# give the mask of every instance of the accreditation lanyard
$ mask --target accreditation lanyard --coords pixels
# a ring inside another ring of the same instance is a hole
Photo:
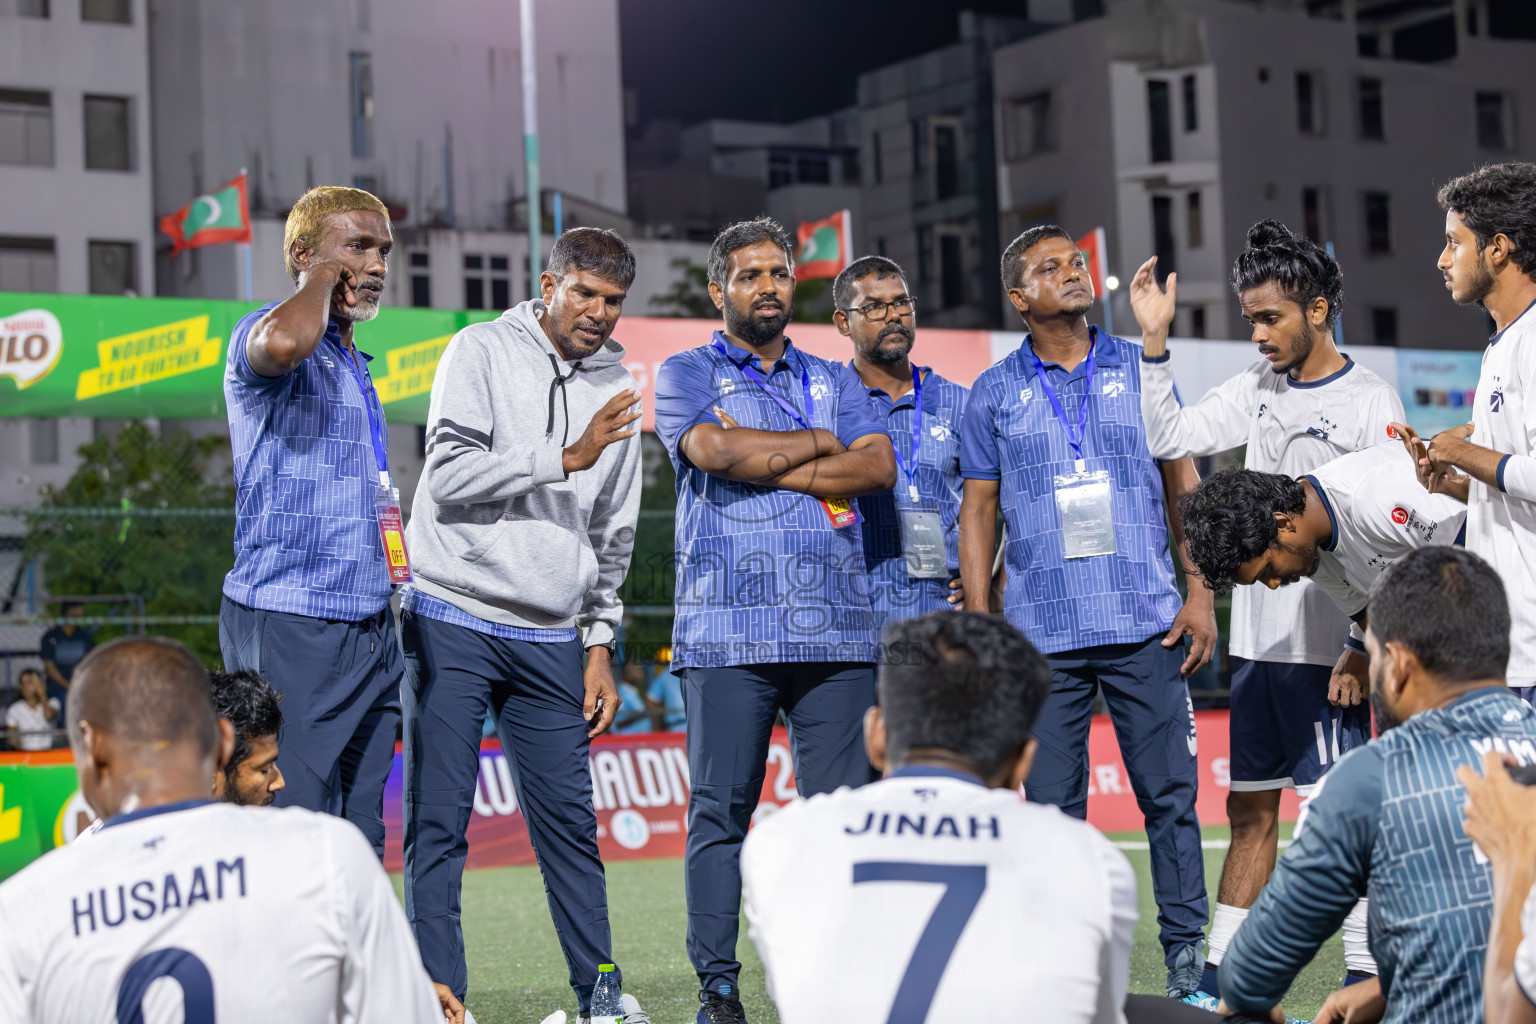
[[[1066,433],[1068,442],[1075,454],[1077,472],[1082,473],[1086,469],[1083,448],[1089,411],[1089,400],[1092,393],[1092,384],[1095,368],[1096,346],[1091,339],[1086,365],[1084,395],[1080,406],[1076,431],[1071,425],[1058,394],[1050,380],[1043,363],[1031,345],[1030,350],[1040,384],[1058,420]]]
[[[913,383],[914,405],[912,437],[910,463],[904,460],[898,447],[893,443],[894,453],[899,466],[907,479],[909,496],[914,505],[920,503],[920,496],[915,480],[915,470],[918,466],[921,437],[921,427],[923,407],[921,372],[919,367],[913,365]]]
[[[387,450],[384,438],[381,409],[375,414],[378,397],[370,377],[364,373],[354,346],[347,349],[350,365],[359,388],[368,419],[378,474],[378,484],[374,502],[377,523],[386,558],[389,579],[392,584],[412,583],[412,575],[403,535],[403,524],[398,491],[392,485],[388,467]]]
[[[813,429],[814,417],[814,401],[810,386],[810,378],[808,369],[802,360],[801,377],[805,410],[803,415],[784,397],[771,387],[756,366],[755,357],[744,364],[739,364],[741,371],[807,431]],[[721,355],[733,362],[724,344],[717,337],[711,340]]]

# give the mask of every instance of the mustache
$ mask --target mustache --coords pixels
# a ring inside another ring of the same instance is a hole
[[[877,337],[877,343],[882,342],[889,337],[902,337],[910,340],[912,337],[912,331],[904,325],[900,324],[892,324],[881,330]]]
[[[381,294],[384,289],[385,283],[383,277],[371,277],[364,280],[355,286],[354,292],[369,291]]]

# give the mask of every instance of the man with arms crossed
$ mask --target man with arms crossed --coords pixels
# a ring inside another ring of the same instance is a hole
[[[1002,259],[1002,282],[1031,332],[1021,347],[979,376],[968,401],[962,429],[961,563],[969,611],[988,612],[997,509],[1001,506],[1006,526],[1004,615],[1047,655],[1055,680],[1035,733],[1041,744],[1025,789],[1029,801],[1055,804],[1072,817],[1086,817],[1089,729],[1094,698],[1102,687],[1147,827],[1169,994],[1183,997],[1196,989],[1200,973],[1198,946],[1208,911],[1196,800],[1198,780],[1195,726],[1184,678],[1209,659],[1216,639],[1212,594],[1193,586],[1183,607],[1174,580],[1165,510],[1198,481],[1189,459],[1158,464],[1147,449],[1140,407],[1139,367],[1134,346],[1104,333],[1085,319],[1094,297],[1084,255],[1060,226],[1030,228],[1009,245]],[[1186,634],[1195,638],[1187,657],[1181,647]]]
[[[1500,578],[1487,563],[1463,548],[1435,546],[1413,551],[1385,570],[1372,589],[1365,637],[1370,656],[1370,699],[1383,735],[1343,756],[1306,801],[1291,844],[1231,944],[1219,970],[1224,1009],[1280,1017],[1279,1002],[1302,969],[1367,892],[1370,898],[1370,948],[1380,976],[1333,993],[1316,1020],[1326,1024],[1382,1020],[1389,1024],[1476,1024],[1481,1020],[1484,956],[1493,901],[1490,868],[1463,830],[1458,766],[1476,764],[1489,749],[1536,752],[1536,711],[1509,692],[1504,676],[1509,655],[1508,608]]]
[[[398,498],[389,480],[385,417],[367,367],[370,357],[354,345],[354,327],[376,317],[393,245],[387,210],[375,196],[353,188],[323,187],[307,192],[290,210],[285,230],[285,263],[298,288],[292,297],[246,314],[231,333],[224,382],[237,491],[234,565],[224,581],[219,643],[228,671],[255,670],[283,694],[288,721],[278,762],[286,783],[276,803],[343,815],[360,827],[381,858],[384,846],[383,789],[393,762],[403,668],[390,601],[394,579],[409,567],[387,558],[383,536],[390,528],[398,545]]]
[[[1332,332],[1342,308],[1342,277],[1337,263],[1323,248],[1268,219],[1249,228],[1248,246],[1232,266],[1232,285],[1263,359],[1184,408],[1176,395],[1167,340],[1175,309],[1176,273],[1161,290],[1154,277],[1155,257],[1141,267],[1131,284],[1132,305],[1143,331],[1142,402],[1150,449],[1157,458],[1211,455],[1245,445],[1247,469],[1298,477],[1347,452],[1389,439],[1388,425],[1402,418],[1402,405],[1394,387],[1336,350]],[[1340,731],[1339,753],[1364,743],[1370,736],[1369,711],[1364,703],[1365,657],[1343,649],[1350,624],[1327,596],[1304,581],[1283,593],[1245,588],[1232,598],[1230,653],[1234,664],[1231,699],[1232,783],[1226,802],[1233,835],[1224,862],[1201,984],[1201,1001],[1215,1005],[1218,966],[1230,937],[1272,871],[1278,847],[1280,791],[1288,786],[1305,795],[1337,757],[1315,744],[1312,729],[1321,720],[1331,720]],[[1357,978],[1375,973],[1365,950],[1363,910],[1346,925],[1346,968]]]
[[[207,673],[189,650],[157,637],[124,637],[96,649],[75,669],[68,708],[69,730],[82,796],[106,824],[92,839],[55,850],[0,885],[0,1020],[48,1024],[100,1024],[171,1019],[239,1024],[429,1024],[463,1019],[434,997],[390,882],[362,834],[352,824],[309,811],[238,807],[209,800],[209,781],[234,744],[232,730],[214,716]]]
[[[901,267],[883,256],[865,256],[846,267],[833,282],[834,324],[853,343],[854,355],[848,366],[866,386],[871,407],[888,427],[899,467],[897,486],[889,493],[860,497],[864,550],[871,581],[870,599],[878,633],[887,623],[933,611],[958,607],[964,600],[958,569],[958,514],[961,490],[959,455],[960,424],[969,390],[942,377],[927,367],[915,366],[909,358],[915,342],[915,307]]]
[[[1536,394],[1536,227],[1536,164],[1508,163],[1483,167],[1444,186],[1437,197],[1445,213],[1446,243],[1438,264],[1454,301],[1484,306],[1497,328],[1484,355],[1470,423],[1438,434],[1426,444],[1404,427],[1404,438],[1420,460],[1421,477],[1429,489],[1454,495],[1468,502],[1467,547],[1498,567],[1513,597],[1509,683],[1529,701],[1536,697]]]
[[[631,558],[641,490],[638,388],[612,335],[636,267],[630,247],[613,231],[587,227],[561,234],[540,279],[541,296],[457,333],[444,354],[433,379],[426,461],[407,534],[417,578],[402,600],[407,682],[405,697],[406,905],[430,975],[463,999],[468,985],[459,898],[486,710],[492,710],[546,886],[548,901],[583,1017],[601,964],[612,963],[604,870],[599,853],[588,758],[590,739],[610,726],[619,706],[611,658],[623,607],[617,596]]]
[[[656,428],[674,463],[678,496],[676,606],[672,663],[683,683],[691,790],[685,863],[689,955],[701,982],[700,1024],[733,1024],[746,1020],[737,985],[741,966],[735,955],[741,892],[739,853],[761,790],[772,727],[781,709],[789,722],[797,789],[804,796],[870,782],[874,775],[859,740],[863,714],[875,701],[876,635],[854,497],[890,491],[898,473],[891,443],[858,378],[843,365],[807,354],[785,336],[794,298],[793,243],[781,225],[767,218],[730,225],[715,238],[708,260],[709,294],[724,314],[724,327],[707,344],[671,355],[656,376]]]

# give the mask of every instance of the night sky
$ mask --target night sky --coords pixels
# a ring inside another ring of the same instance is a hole
[[[743,0],[619,0],[624,86],[638,93],[640,122],[671,117],[686,124],[715,117],[788,122],[824,113],[854,103],[857,74],[957,41],[960,5],[940,0],[769,0],[752,4]],[[1024,0],[967,0],[963,6],[981,12],[1022,15]]]

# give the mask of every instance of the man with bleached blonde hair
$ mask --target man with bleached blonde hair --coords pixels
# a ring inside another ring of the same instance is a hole
[[[389,603],[394,585],[410,581],[396,492],[389,476],[386,420],[368,369],[369,356],[354,345],[354,326],[376,316],[393,243],[387,209],[374,195],[354,188],[321,186],[300,197],[286,220],[284,260],[297,285],[294,295],[245,315],[231,334],[224,379],[237,493],[234,566],[224,579],[219,638],[227,672],[256,671],[282,693],[285,724],[278,763],[286,784],[274,802],[345,816],[361,829],[381,857],[384,848],[383,789],[393,761],[403,665]]]

